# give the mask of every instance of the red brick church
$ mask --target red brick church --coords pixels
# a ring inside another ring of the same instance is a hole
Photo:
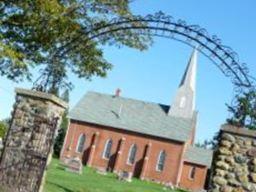
[[[115,95],[109,95],[93,92],[88,92],[69,113],[70,123],[65,140],[61,155],[61,159],[73,157],[79,157],[83,163],[94,168],[103,169],[117,173],[121,171],[131,172],[133,176],[141,179],[164,183],[170,183],[176,186],[192,190],[200,190],[204,188],[207,171],[211,164],[212,158],[212,151],[203,149],[193,146],[197,120],[197,113],[195,110],[195,91],[196,79],[197,51],[195,50],[190,59],[178,89],[174,100],[172,106],[156,103],[148,102],[127,98],[120,96],[120,91],[118,90]]]

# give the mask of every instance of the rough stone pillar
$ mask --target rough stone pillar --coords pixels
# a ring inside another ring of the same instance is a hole
[[[241,192],[245,191],[256,192],[256,131],[249,130],[245,128],[239,128],[234,126],[228,125],[223,125],[220,132],[220,138],[218,148],[214,155],[213,166],[212,170],[211,185],[210,191],[215,192]]]
[[[143,180],[144,180],[145,176],[146,176],[146,172],[147,170],[149,157],[152,144],[150,143],[146,146],[146,150],[145,155],[143,162],[144,160],[143,164],[142,169],[140,176],[140,179]]]
[[[120,141],[120,143],[116,158],[113,172],[116,173],[118,172],[119,166],[121,159],[123,149],[124,145],[126,139],[123,137],[122,137]]]
[[[55,134],[58,126],[61,120],[62,115],[66,108],[67,104],[53,95],[41,92],[23,89],[16,89],[16,100],[12,114],[12,120],[10,128],[7,135],[6,142],[1,159],[0,165],[1,169],[0,174],[0,182],[5,191],[18,192],[35,192],[39,191],[47,162],[50,156]]]
[[[92,165],[95,151],[98,137],[99,136],[99,132],[96,132],[93,137],[93,140],[89,155],[88,162],[87,161],[87,166],[91,167]]]

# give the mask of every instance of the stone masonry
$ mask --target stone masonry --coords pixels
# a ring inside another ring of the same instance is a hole
[[[57,128],[61,120],[62,115],[67,105],[66,103],[53,95],[41,92],[23,89],[16,89],[16,100],[12,114],[12,120],[10,128],[7,135],[6,142],[1,159],[0,166],[0,185],[5,191],[18,192],[35,192],[39,191],[44,175],[44,171],[50,156],[54,138]]]
[[[223,125],[221,129],[220,136],[219,146],[214,158],[213,169],[212,185],[211,192],[256,192],[256,131],[249,130],[245,128],[240,128],[229,125]]]

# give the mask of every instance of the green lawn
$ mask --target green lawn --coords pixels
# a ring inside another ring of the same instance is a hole
[[[95,170],[87,167],[83,167],[83,175],[78,175],[73,173],[67,172],[61,167],[59,166],[59,162],[57,159],[53,159],[51,164],[47,172],[46,185],[45,183],[44,192],[179,192],[181,190],[164,190],[162,186],[154,183],[148,182],[144,182],[137,179],[133,179],[131,183],[124,182],[122,181],[118,181],[115,175],[111,173],[103,176],[95,172]]]

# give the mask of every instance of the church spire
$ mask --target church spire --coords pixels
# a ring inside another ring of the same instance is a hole
[[[184,74],[181,81],[177,92],[173,103],[169,110],[168,114],[172,116],[187,118],[191,118],[193,117],[193,113],[195,109],[195,98],[196,78],[197,58],[197,51],[195,48],[190,58],[189,62],[187,66]]]

